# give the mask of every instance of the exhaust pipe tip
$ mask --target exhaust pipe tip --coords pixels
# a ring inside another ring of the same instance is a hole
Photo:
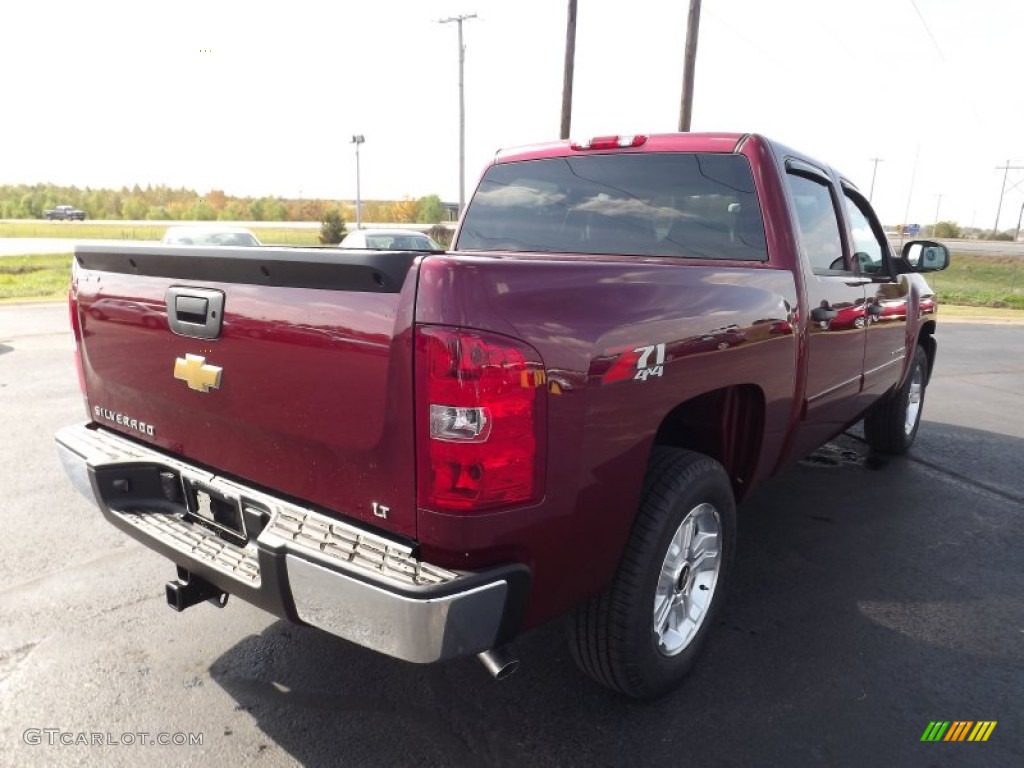
[[[492,649],[478,654],[477,657],[482,664],[495,680],[500,681],[505,680],[518,670],[520,663],[519,659],[512,657],[504,651],[500,649]]]

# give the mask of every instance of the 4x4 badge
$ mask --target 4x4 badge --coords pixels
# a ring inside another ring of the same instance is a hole
[[[176,358],[173,375],[175,379],[183,380],[187,383],[190,389],[206,393],[211,388],[216,389],[220,387],[222,368],[206,364],[204,357],[187,353],[184,358]]]

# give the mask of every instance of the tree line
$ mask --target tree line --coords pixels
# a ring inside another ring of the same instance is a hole
[[[29,185],[0,185],[0,219],[40,219],[44,211],[60,205],[71,205],[84,211],[90,219],[132,220],[244,221],[323,221],[330,211],[350,221],[355,219],[355,202],[312,198],[289,199],[278,197],[239,197],[228,195],[223,190],[211,190],[202,196],[192,189],[168,187],[164,185],[115,189],[97,189],[47,184]],[[366,200],[361,203],[362,220],[368,221],[433,224],[446,220],[446,209],[438,195],[429,195],[416,199],[390,200]]]

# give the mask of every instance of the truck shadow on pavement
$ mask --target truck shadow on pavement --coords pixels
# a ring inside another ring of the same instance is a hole
[[[1002,458],[1024,456],[1024,440],[947,425],[925,424],[909,457],[879,460],[854,436],[844,436],[764,486],[740,507],[740,540],[727,604],[693,673],[679,690],[655,702],[635,702],[603,690],[576,670],[556,620],[519,638],[510,649],[522,659],[521,671],[503,683],[493,682],[474,658],[425,668],[386,658],[315,630],[278,622],[239,643],[213,663],[210,673],[269,738],[303,765],[478,766],[810,765],[921,764],[943,759],[935,749],[961,747],[958,758],[990,766],[1017,765],[1024,738],[1019,715],[1020,691],[1024,689],[1024,575],[1021,568],[1024,481],[1019,474],[996,478]],[[919,742],[924,729],[932,719],[1000,721],[986,744],[936,745]],[[951,475],[943,469],[951,444],[974,447],[994,476],[974,477],[961,463]]]

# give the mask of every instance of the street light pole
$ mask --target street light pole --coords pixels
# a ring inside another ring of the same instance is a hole
[[[365,142],[364,135],[352,135],[351,141],[355,146],[356,172],[356,228],[361,230],[361,201],[360,178],[360,158],[359,149],[361,144]]]
[[[461,217],[465,202],[465,112],[464,89],[464,73],[465,47],[463,43],[463,22],[478,17],[474,14],[464,14],[437,21],[442,24],[454,22],[458,24],[459,71],[459,213]]]

